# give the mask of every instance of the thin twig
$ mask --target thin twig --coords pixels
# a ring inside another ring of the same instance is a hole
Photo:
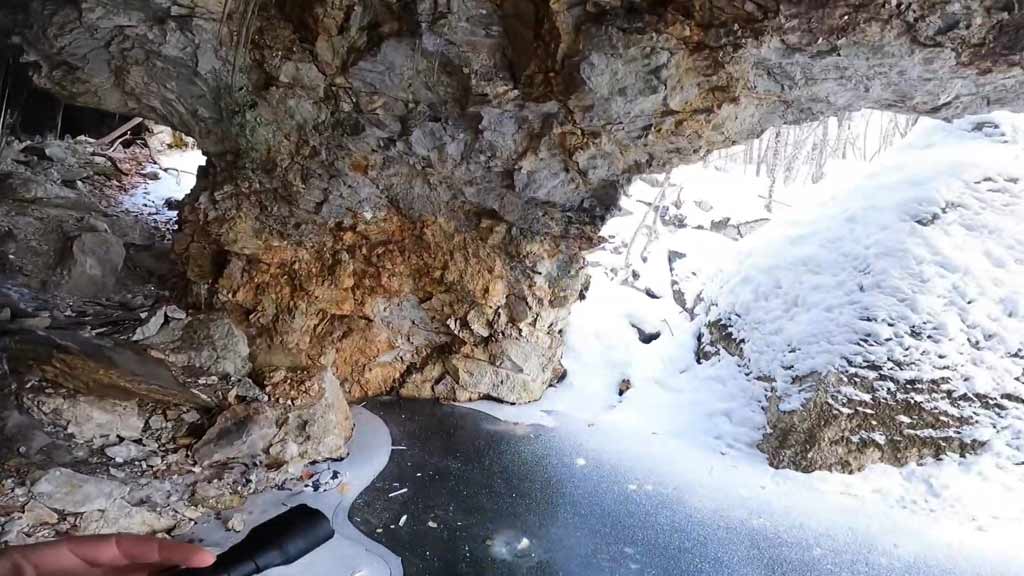
[[[0,84],[3,90],[2,103],[0,103],[0,157],[1,159],[6,143],[6,139],[4,130],[6,121],[8,98],[10,87],[10,70],[13,64],[9,59],[4,68],[4,72]]]
[[[630,264],[633,245],[636,241],[641,230],[646,228],[646,224],[647,217],[655,207],[659,205],[664,196],[668,184],[670,180],[670,174],[666,173],[662,181],[659,193],[654,202],[648,206],[647,210],[642,217],[640,223],[635,230],[626,248],[623,268],[628,277],[630,269]]]

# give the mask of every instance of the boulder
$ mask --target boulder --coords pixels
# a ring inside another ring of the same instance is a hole
[[[32,485],[31,490],[34,497],[41,503],[49,507],[67,512],[86,512],[106,509],[115,501],[127,495],[129,490],[127,486],[115,481],[84,475],[65,468],[52,468],[41,478]]]
[[[261,459],[278,431],[275,410],[267,403],[246,403],[233,406],[220,414],[215,423],[196,444],[193,449],[193,456],[199,464],[208,465],[231,461],[252,461]]]
[[[125,249],[121,240],[112,234],[101,232],[86,232],[71,241],[70,248],[61,265],[56,278],[51,287],[56,290],[70,295],[82,297],[100,297],[109,296],[117,282],[125,256]]]
[[[345,457],[347,453],[347,443],[353,431],[353,420],[338,379],[328,369],[302,370],[278,368],[267,371],[264,377],[273,383],[269,396],[280,400],[269,402],[250,402],[236,405],[223,412],[192,451],[197,462],[206,465],[232,461],[250,461],[266,459],[273,464],[286,465],[289,470],[296,471],[310,461]]]
[[[316,388],[320,390],[319,396],[297,410],[279,405],[278,430],[268,451],[272,461],[287,465],[294,471],[310,461],[344,458],[348,453],[347,444],[352,435],[354,424],[349,406],[345,399],[340,383],[330,370],[324,369],[317,371],[300,371],[307,383],[307,388]]]
[[[244,376],[251,370],[247,337],[240,327],[225,313],[213,313],[196,315],[188,319],[182,328],[179,323],[169,323],[166,329],[157,333],[149,343],[162,352],[170,362],[186,367],[217,375]]]

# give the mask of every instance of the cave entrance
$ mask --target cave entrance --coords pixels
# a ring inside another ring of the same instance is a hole
[[[729,243],[751,236],[770,221],[804,211],[813,211],[828,205],[832,197],[844,188],[844,184],[861,176],[903,140],[918,123],[920,116],[867,109],[823,118],[813,122],[772,127],[758,138],[709,153],[702,162],[679,166],[670,173],[641,176],[622,195],[617,213],[601,232],[608,242],[595,253],[601,255],[602,266],[617,280],[649,294],[670,296],[668,285],[654,287],[667,277],[668,268],[681,260],[682,256],[670,257],[671,253],[699,254],[702,250],[672,246],[674,233],[686,230],[709,232]]]
[[[32,84],[27,66],[12,59],[0,71],[0,191],[0,237],[4,238],[0,283],[30,289],[33,293],[109,299],[173,291],[180,275],[170,249],[182,200],[196,184],[198,172],[207,160],[194,139],[174,129],[140,118],[93,108],[67,104]]]

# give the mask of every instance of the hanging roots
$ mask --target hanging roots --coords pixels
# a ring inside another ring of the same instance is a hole
[[[241,4],[236,11],[236,19],[237,35],[233,35],[232,64],[230,79],[232,88],[234,88],[240,62],[248,49],[253,34],[255,30],[255,24],[261,0],[241,0]],[[222,35],[230,14],[235,0],[224,0],[218,33]]]

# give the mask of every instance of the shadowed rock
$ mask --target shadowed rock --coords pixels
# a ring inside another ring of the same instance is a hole
[[[211,407],[212,403],[181,384],[171,372],[166,363],[145,353],[144,349],[72,332],[54,330],[45,332],[37,331],[21,331],[4,334],[0,338],[0,352],[6,354],[8,365],[15,372],[27,373],[35,370],[53,383],[62,385],[84,394],[123,400],[142,399],[163,403],[182,404],[200,407]]]

